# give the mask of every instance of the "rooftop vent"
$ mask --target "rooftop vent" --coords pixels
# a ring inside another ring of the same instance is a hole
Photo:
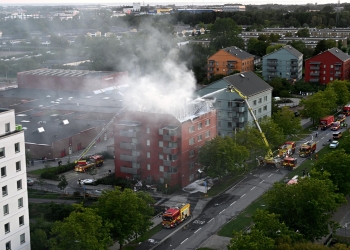
[[[68,125],[69,123],[69,121],[67,119],[62,121],[63,125]]]
[[[45,132],[44,128],[42,127],[41,127],[36,130],[40,133],[41,133]]]
[[[243,79],[245,77],[244,74],[240,74],[240,75]]]

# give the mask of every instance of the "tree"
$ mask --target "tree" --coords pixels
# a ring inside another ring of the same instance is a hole
[[[291,110],[287,107],[283,107],[283,108],[279,110],[275,113],[273,115],[273,120],[282,130],[284,135],[286,136],[290,136],[294,134],[298,134],[302,129],[301,122],[300,124],[301,118],[299,117],[295,117],[293,111]]]
[[[296,231],[298,231],[303,235],[305,239],[312,241],[329,234],[329,228],[333,231],[337,229],[337,223],[331,221],[332,215],[345,200],[343,194],[335,193],[336,188],[332,181],[328,179],[321,180],[316,178],[306,178],[298,180],[298,184],[292,185],[287,185],[283,183],[275,183],[273,187],[264,196],[264,200],[266,203],[266,208],[269,213],[280,214],[280,220],[284,222],[289,229]]]
[[[204,172],[208,175],[212,177],[218,177],[220,178],[228,173],[238,172],[242,170],[242,166],[247,158],[249,157],[249,153],[247,149],[243,146],[236,144],[233,138],[229,137],[224,137],[218,136],[213,139],[207,142],[200,148],[199,153],[198,159],[199,163],[203,166]]]
[[[349,90],[347,86],[347,81],[346,81],[337,80],[333,81],[327,85],[327,88],[332,88],[336,94],[337,96],[337,102],[336,100],[337,106],[343,106],[347,104],[350,100],[350,94]]]
[[[336,47],[336,42],[334,40],[330,39],[326,40],[322,40],[317,43],[315,48],[314,51],[313,56],[314,56],[331,48]]]
[[[284,142],[285,138],[282,128],[278,126],[279,125],[275,123],[271,117],[266,117],[261,120],[259,124],[266,137],[266,138],[269,143],[270,147],[274,148],[280,145]]]
[[[300,37],[310,37],[310,33],[308,28],[302,28],[304,29],[299,29],[297,32],[297,36]]]
[[[272,53],[272,52],[276,51],[286,45],[282,44],[273,44],[275,45],[271,45],[266,48],[266,54]]]
[[[210,31],[211,43],[215,50],[216,51],[223,48],[232,46],[236,46],[243,49],[244,47],[244,42],[242,38],[237,35],[241,33],[241,28],[230,18],[220,18],[215,21]]]
[[[249,233],[243,233],[242,231],[238,232],[234,232],[233,238],[230,240],[230,244],[227,246],[228,250],[240,250],[244,249],[255,250],[267,250],[274,249],[274,240],[266,236],[265,236],[263,232],[258,230],[254,230]]]
[[[64,174],[62,176],[61,174],[60,181],[57,186],[58,186],[58,188],[64,192],[65,192],[65,190],[68,185],[68,183]]]
[[[48,243],[47,239],[47,235],[45,231],[41,229],[36,229],[31,233],[30,237],[31,249],[44,250],[48,249],[47,248]]]
[[[117,240],[121,247],[125,244],[126,240],[140,232],[146,230],[151,224],[150,220],[153,215],[153,208],[149,206],[153,199],[149,194],[140,192],[134,192],[133,190],[125,188],[123,192],[118,186],[113,190],[107,191],[103,193],[95,204],[99,215],[101,215],[104,221],[111,223],[111,228],[110,232],[113,238]]]
[[[45,210],[44,213],[44,218],[48,221],[54,222],[56,221],[60,221],[64,220],[64,218],[68,217],[70,214],[74,209],[74,208],[72,205],[68,204],[62,204],[51,202],[51,203],[47,205]]]
[[[350,181],[349,183],[350,175],[350,168],[349,170],[350,162],[350,155],[346,153],[343,149],[333,151],[325,155],[314,165],[314,169],[321,172],[326,171],[330,174],[329,179],[336,185],[338,189],[337,191],[345,195],[350,194]]]
[[[50,249],[55,250],[83,250],[87,249],[96,250],[107,249],[112,241],[109,235],[109,230],[110,226],[108,222],[103,222],[102,218],[96,212],[96,211],[90,208],[85,208],[81,205],[74,204],[75,210],[66,218],[62,221],[56,221],[52,229],[52,234],[53,238],[49,240]]]

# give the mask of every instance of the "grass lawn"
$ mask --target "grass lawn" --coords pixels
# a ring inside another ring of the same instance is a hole
[[[61,196],[61,194],[51,192],[43,191],[45,190],[40,190],[29,188],[28,189],[28,198],[33,198],[50,199],[59,199]]]
[[[259,208],[264,210],[263,202],[263,198],[261,197],[249,205],[246,209],[235,218],[225,225],[222,228],[217,234],[221,236],[232,237],[232,232],[235,231],[243,230],[251,225],[252,221],[251,217],[255,210]],[[287,174],[286,177],[291,178],[296,175],[301,176],[304,168],[306,172],[309,172],[316,161],[313,154],[313,160],[307,159],[296,169]],[[335,150],[329,148],[327,144],[326,146],[319,151],[316,149],[318,155],[318,159],[322,158],[326,154]],[[350,136],[348,130],[342,130],[343,136],[344,137]],[[317,145],[318,148],[323,145]],[[342,140],[340,139],[340,145]]]
[[[46,168],[45,166],[45,168],[29,171],[28,172],[29,174],[41,176],[39,175],[44,172],[50,170],[54,170],[58,168],[56,167],[50,167]]]

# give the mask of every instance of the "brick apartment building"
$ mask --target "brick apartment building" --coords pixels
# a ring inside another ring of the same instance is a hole
[[[216,125],[217,123],[216,110],[207,107],[204,112],[199,109],[193,113],[188,112],[185,116],[179,118],[172,114],[140,112],[141,111],[128,111],[121,115],[115,125],[115,171],[116,177],[124,177],[135,178],[146,181],[158,181],[172,186],[177,185],[184,187],[199,177],[198,150],[205,142],[216,136]]]

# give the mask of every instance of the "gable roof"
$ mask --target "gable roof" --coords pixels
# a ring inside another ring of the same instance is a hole
[[[249,72],[239,73],[225,77],[223,79],[230,84],[231,84],[248,97],[259,93],[273,88],[253,72],[251,71],[247,71]]]
[[[287,46],[284,46],[275,51],[271,52],[272,53],[267,54],[264,56],[262,57],[266,57],[267,56],[275,53],[282,50],[285,50],[292,54],[294,56],[298,58],[303,55],[303,54],[296,49],[290,45],[285,45]]]
[[[327,50],[339,59],[343,61],[349,60],[350,56],[342,51],[341,49],[334,47],[330,49]]]
[[[244,59],[251,58],[253,57],[254,59],[254,55],[251,54],[237,47],[233,46],[231,47],[230,47],[225,48],[221,49],[229,53],[238,58],[243,60]]]

